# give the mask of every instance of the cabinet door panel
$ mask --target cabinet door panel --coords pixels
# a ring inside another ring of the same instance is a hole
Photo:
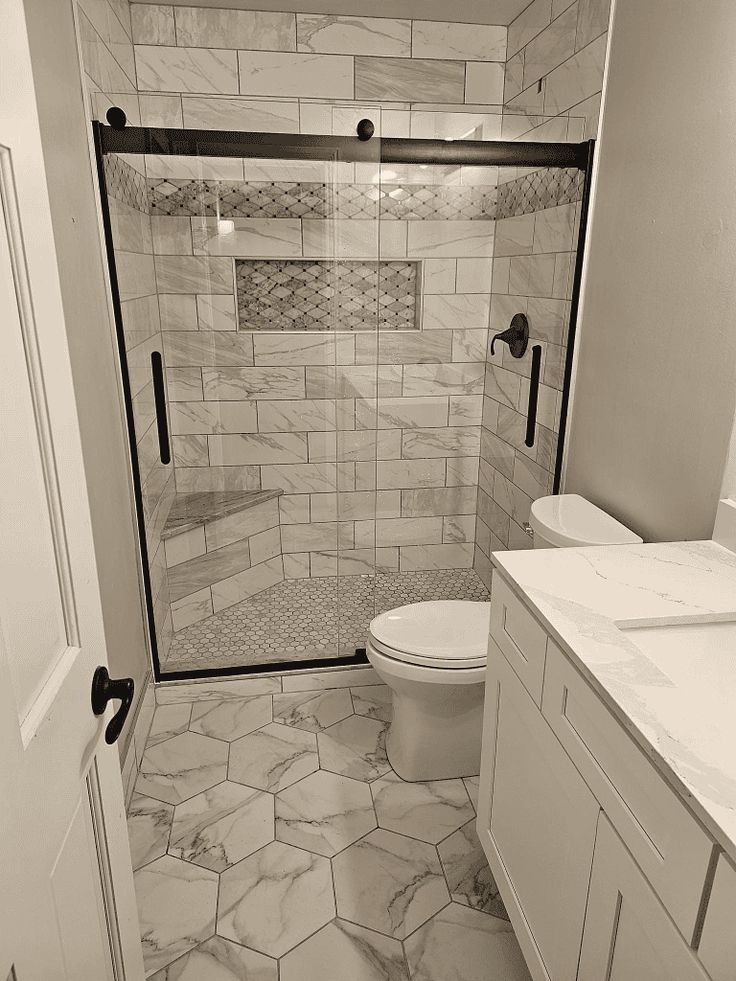
[[[499,574],[494,571],[491,604],[490,636],[502,651],[528,691],[539,705],[541,704],[547,637],[546,632]]]
[[[576,975],[599,806],[518,678],[502,657],[498,659],[499,692],[495,764],[491,791],[490,832],[508,874],[551,981],[568,981]]]
[[[707,975],[605,816],[601,813],[595,851],[578,977],[578,981],[707,981]]]

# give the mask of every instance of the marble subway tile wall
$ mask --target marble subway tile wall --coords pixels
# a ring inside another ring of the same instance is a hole
[[[490,583],[490,552],[497,549],[531,547],[531,539],[523,532],[533,500],[552,492],[574,265],[583,177],[577,171],[539,170],[507,167],[500,170],[491,307],[491,332],[506,329],[514,313],[524,312],[530,321],[530,351],[518,362],[505,347],[493,357],[488,354],[484,404],[474,567],[486,583]],[[509,26],[505,75],[503,135],[510,139],[575,142],[596,137],[611,0],[534,0]],[[524,445],[528,400],[531,344],[540,343],[543,353],[536,442],[531,450]]]
[[[279,501],[284,572],[287,578],[333,575],[353,573],[472,566],[496,203],[497,168],[393,167],[314,162],[151,157],[146,162],[178,492],[225,488],[284,489]],[[506,28],[489,26],[134,3],[132,15],[142,123],[156,125],[349,135],[363,116],[374,118],[379,133],[395,136],[496,139],[501,135]],[[244,330],[236,302],[233,259],[335,259],[414,262],[421,276],[420,308],[414,329],[299,331]]]

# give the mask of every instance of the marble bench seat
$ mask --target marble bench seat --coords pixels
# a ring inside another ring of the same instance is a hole
[[[283,567],[278,499],[282,490],[265,491],[213,492],[177,495],[170,511],[163,534],[173,629],[177,631],[239,602],[283,580]]]

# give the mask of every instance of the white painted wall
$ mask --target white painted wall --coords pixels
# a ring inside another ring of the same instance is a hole
[[[731,0],[616,0],[598,156],[598,179],[593,204],[580,325],[578,367],[570,431],[565,490],[583,494],[650,540],[710,538],[724,473],[736,401],[736,199],[732,189],[736,164],[736,4]],[[736,466],[729,467],[729,482],[736,485]]]

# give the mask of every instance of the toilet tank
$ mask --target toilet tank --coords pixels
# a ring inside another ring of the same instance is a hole
[[[574,494],[544,496],[531,504],[530,524],[534,533],[534,548],[540,548],[630,544],[641,544],[643,540],[628,528],[581,496]]]

